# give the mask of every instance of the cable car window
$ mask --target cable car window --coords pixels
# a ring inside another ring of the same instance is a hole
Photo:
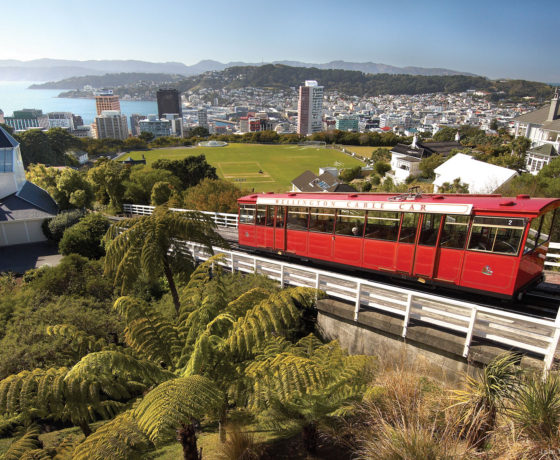
[[[288,207],[287,228],[293,230],[307,230],[309,209],[305,207]]]
[[[274,224],[275,211],[275,207],[273,206],[267,206],[267,213],[266,222],[266,226],[272,227]]]
[[[444,225],[440,239],[440,247],[444,248],[459,249],[464,249],[467,238],[470,216],[448,215],[445,218]]]
[[[242,224],[254,224],[255,222],[255,205],[240,205],[240,211],[239,222]]]
[[[278,206],[276,209],[276,228],[284,228],[285,224],[284,217],[285,219],[285,206]]]
[[[424,214],[419,240],[418,244],[428,246],[436,246],[442,214]]]
[[[335,232],[337,235],[356,236],[362,237],[364,228],[365,211],[357,210],[339,209],[337,215],[337,219]]]
[[[257,205],[256,214],[256,224],[259,225],[263,225],[263,227],[266,223],[266,208],[268,208],[264,205]]]
[[[420,215],[419,213],[403,213],[403,217],[401,227],[399,239],[399,243],[409,243],[413,244],[415,241],[418,224],[418,220]]]
[[[541,217],[542,223],[539,233],[538,240],[538,244],[539,246],[545,243],[550,240],[555,213],[556,212],[549,212]]]
[[[365,233],[365,237],[368,238],[389,241],[396,241],[398,234],[400,222],[400,213],[396,212],[382,212],[368,211]]]
[[[524,253],[527,253],[533,250],[536,246],[538,239],[540,226],[542,222],[542,216],[537,218],[533,218],[530,225],[524,249]]]
[[[327,208],[311,208],[310,211],[309,229],[310,231],[326,233],[332,233],[333,231],[335,219],[335,210]]]
[[[520,243],[525,227],[525,219],[520,218],[482,217],[475,217],[473,223],[469,245],[470,250],[498,253],[502,254],[517,255]]]

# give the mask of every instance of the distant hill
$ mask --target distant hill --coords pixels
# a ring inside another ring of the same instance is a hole
[[[306,80],[316,80],[328,90],[335,90],[347,95],[364,96],[374,96],[384,94],[420,94],[440,92],[448,93],[463,91],[470,89],[490,91],[506,97],[517,97],[532,96],[538,98],[549,98],[553,91],[551,87],[543,83],[520,80],[504,80],[494,81],[483,77],[460,75],[439,76],[368,74],[358,71],[334,70],[286,66],[278,64],[269,64],[258,67],[250,66],[232,67],[219,72],[211,72],[200,75],[189,77],[173,86],[183,92],[190,89],[209,88],[229,88],[256,87],[281,89],[300,86]]]
[[[59,81],[31,85],[30,89],[72,89],[81,90],[84,86],[89,85],[95,88],[101,88],[106,87],[110,88],[119,86],[132,85],[137,84],[142,82],[154,84],[160,84],[172,82],[177,82],[182,80],[186,77],[176,74],[154,73],[115,73],[117,74],[94,75],[67,78]]]
[[[109,73],[155,73],[178,74],[186,76],[198,75],[210,71],[221,71],[227,68],[241,66],[260,66],[264,63],[231,62],[227,63],[211,60],[204,60],[190,66],[177,62],[169,62],[157,63],[135,60],[92,60],[82,61],[76,60],[39,59],[31,61],[0,60],[0,80],[54,81],[73,77],[91,75],[103,75]],[[399,67],[384,64],[369,62],[358,63],[339,60],[322,64],[297,61],[276,61],[271,63],[286,65],[293,67],[311,67],[323,69],[330,69],[353,70],[373,74],[381,73],[396,74],[421,75],[474,75],[469,73],[441,68]]]

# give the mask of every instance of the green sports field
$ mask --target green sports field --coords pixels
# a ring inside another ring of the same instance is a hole
[[[154,149],[150,151],[141,151],[131,152],[130,156],[134,159],[141,159],[144,154],[148,164],[158,159],[164,158],[171,159],[181,159],[187,156],[204,154],[208,162],[215,167],[219,176],[233,182],[242,188],[253,189],[257,192],[267,191],[284,192],[291,189],[291,181],[305,170],[310,170],[317,174],[320,167],[333,166],[340,168],[352,167],[363,163],[338,151],[331,149],[288,145],[230,144],[224,147],[195,147]]]

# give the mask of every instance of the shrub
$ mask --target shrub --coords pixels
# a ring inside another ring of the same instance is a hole
[[[73,226],[66,230],[59,244],[59,249],[62,254],[66,255],[74,253],[92,259],[98,259],[104,255],[105,251],[101,241],[110,226],[109,220],[105,217],[99,214],[89,214]]]
[[[376,173],[380,175],[378,176],[384,177],[387,172],[391,170],[391,166],[387,163],[382,161],[377,161],[374,166]]]
[[[76,224],[84,215],[84,211],[80,210],[71,210],[62,212],[52,219],[46,219],[42,225],[43,232],[48,239],[57,243],[61,240],[65,230]]]

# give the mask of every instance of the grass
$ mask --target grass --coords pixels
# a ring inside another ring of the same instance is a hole
[[[162,158],[177,160],[190,156],[204,154],[208,162],[215,167],[219,176],[232,181],[241,188],[253,189],[257,192],[271,191],[276,192],[285,192],[291,189],[291,181],[307,169],[317,174],[320,167],[335,166],[342,168],[364,164],[360,161],[336,150],[292,145],[230,144],[224,147],[168,148],[131,152],[130,156],[134,159],[141,159],[144,154],[148,164]]]
[[[342,148],[346,149],[346,150],[357,154],[366,158],[371,158],[372,152],[378,149],[382,149],[388,151],[386,152],[391,151],[392,147],[385,147],[363,146],[354,146],[342,145]]]

